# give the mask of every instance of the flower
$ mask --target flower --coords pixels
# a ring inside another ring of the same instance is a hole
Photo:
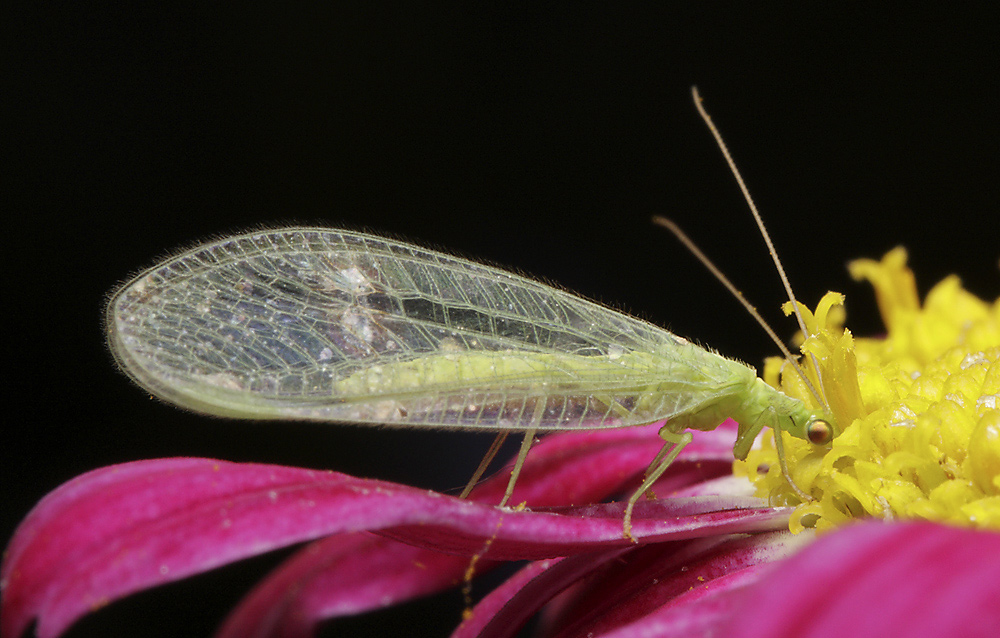
[[[990,305],[963,290],[957,277],[950,276],[931,289],[921,309],[913,275],[906,265],[906,251],[897,247],[880,261],[858,260],[849,265],[854,276],[873,282],[888,334],[882,339],[856,339],[843,327],[842,296],[830,292],[820,303],[814,315],[801,307],[811,334],[802,348],[817,359],[829,403],[838,423],[849,425],[828,451],[819,452],[788,436],[785,445],[796,484],[812,494],[816,500],[799,506],[793,518],[793,531],[807,523],[822,531],[861,517],[938,521],[982,529],[1000,529],[1000,300]],[[734,470],[757,484],[758,492],[776,502],[791,503],[797,500],[778,470],[758,474],[757,466],[777,467],[777,456],[769,437],[762,447]],[[797,375],[780,375],[783,360],[769,360],[764,379],[791,395],[808,402],[814,401]]]
[[[824,454],[785,439],[794,480],[815,499],[801,504],[782,476],[768,438],[743,462],[732,463],[733,421],[696,436],[653,490],[666,499],[639,501],[632,518],[636,545],[622,538],[623,503],[601,503],[633,488],[662,443],[654,426],[548,436],[532,450],[511,501],[531,507],[496,508],[507,482],[503,473],[480,485],[467,500],[396,484],[298,468],[185,458],[142,461],[99,469],[68,482],[43,499],[23,521],[3,556],[0,634],[19,637],[34,620],[40,638],[58,636],[83,615],[125,595],[279,548],[312,540],[250,592],[219,628],[218,636],[309,636],[319,621],[380,608],[461,584],[503,561],[529,561],[467,612],[454,636],[512,636],[527,619],[538,615],[538,633],[548,636],[883,636],[889,634],[988,636],[1000,628],[1000,538],[997,514],[1000,469],[996,399],[1000,367],[1000,302],[989,305],[964,292],[954,278],[937,285],[921,309],[903,253],[895,251],[879,262],[856,262],[852,271],[874,282],[889,334],[882,340],[856,339],[842,327],[841,296],[827,295],[814,312],[803,311],[810,334],[802,349],[816,358],[828,402],[844,432]],[[811,400],[800,379],[769,362],[764,378],[787,393]]]

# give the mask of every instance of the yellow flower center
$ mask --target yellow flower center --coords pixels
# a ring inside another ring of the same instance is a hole
[[[816,360],[817,366],[804,360],[805,373],[822,393],[843,433],[823,449],[793,437],[783,437],[789,469],[796,484],[815,499],[802,504],[781,473],[771,435],[764,435],[761,448],[752,450],[746,461],[734,463],[734,473],[748,477],[774,505],[799,504],[789,523],[793,533],[809,526],[824,530],[854,518],[916,519],[946,522],[970,527],[1000,529],[1000,299],[990,304],[965,291],[956,275],[948,277],[932,288],[921,308],[913,274],[906,264],[906,250],[897,247],[880,261],[858,260],[850,264],[851,275],[872,282],[888,335],[880,339],[856,339],[844,328],[843,295],[828,292],[813,313],[800,306],[810,335],[802,345],[802,351]],[[818,408],[815,400],[800,378],[781,358],[767,360],[763,377],[769,384]]]

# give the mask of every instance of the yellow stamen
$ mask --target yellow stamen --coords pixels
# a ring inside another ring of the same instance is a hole
[[[843,326],[843,295],[828,292],[813,313],[800,307],[810,334],[800,348],[817,359],[828,404],[843,432],[826,450],[787,436],[783,439],[794,481],[816,500],[798,506],[789,524],[793,532],[810,526],[822,530],[858,517],[934,520],[972,527],[1000,529],[1000,299],[990,304],[964,290],[957,276],[948,277],[931,290],[921,308],[912,271],[906,265],[906,250],[897,247],[880,261],[858,260],[849,265],[852,276],[872,282],[888,334],[882,339],[854,338]],[[799,503],[779,471],[772,439],[765,435],[760,449],[753,450],[745,462],[736,461],[734,472],[755,482],[758,492],[776,504]],[[788,394],[811,403],[815,402],[797,374],[782,374],[784,361],[773,358],[765,363],[764,380]],[[760,474],[756,468],[767,466],[768,473]]]

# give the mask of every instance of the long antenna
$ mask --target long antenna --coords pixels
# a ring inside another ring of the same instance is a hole
[[[692,95],[697,111],[712,134],[742,192],[750,210],[764,240],[792,306],[796,319],[804,337],[808,338],[809,334],[790,283],[767,230],[745,183],[720,133],[702,104],[702,99],[696,86],[692,86]],[[821,388],[818,393],[805,374],[790,356],[787,349],[782,344],[781,349],[812,393],[821,404],[826,405],[824,388],[818,364],[814,356],[809,356]],[[679,230],[674,224],[674,229],[664,224],[670,230],[707,265],[711,263],[697,249]],[[709,268],[741,301],[745,307],[752,308],[713,265]],[[756,312],[750,312],[762,325],[767,326]],[[772,330],[765,327],[772,339],[776,339]]]
[[[791,352],[756,309],[720,270],[680,228],[676,223],[669,219],[661,216],[653,216],[652,221],[673,233],[677,238],[727,289],[743,306],[764,330],[777,346],[785,358],[789,362],[818,402],[825,405],[823,400],[801,368],[796,362]]]
[[[756,309],[721,271],[681,229],[673,220],[662,216],[654,216],[651,221],[665,228],[675,235],[684,245],[727,289],[744,307],[747,311],[761,326],[783,354],[787,360],[794,361],[793,355],[787,347]]]

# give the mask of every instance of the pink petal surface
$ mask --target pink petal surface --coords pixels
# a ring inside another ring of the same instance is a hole
[[[598,635],[602,638],[690,638],[694,636],[719,636],[718,626],[731,616],[735,605],[732,595],[759,582],[761,567],[749,567],[730,574],[721,576],[713,581],[710,587],[695,588],[677,598],[670,604],[636,621]]]
[[[311,544],[286,561],[254,589],[229,616],[216,634],[217,638],[257,638],[272,637],[291,638],[312,636],[317,622],[324,619],[355,614],[396,604],[419,596],[431,594],[457,585],[471,562],[469,557],[444,554],[368,534],[333,535]]]
[[[453,638],[502,638],[516,635],[519,628],[545,605],[549,606],[539,634],[547,636],[600,636],[610,632],[630,635],[622,627],[630,627],[635,631],[672,622],[688,627],[707,622],[697,611],[708,612],[707,621],[718,624],[718,615],[731,606],[696,605],[702,598],[710,598],[754,581],[757,567],[786,556],[801,543],[786,533],[773,533],[748,537],[717,536],[684,543],[662,543],[595,554],[582,554],[556,561],[540,561],[531,564],[477,605],[469,619],[453,633]]]
[[[540,558],[627,544],[621,537],[621,504],[563,509],[550,513],[506,511],[413,488],[332,473],[268,465],[236,464],[206,459],[161,459],[109,467],[78,477],[49,494],[25,519],[7,550],[2,571],[4,591],[2,632],[16,636],[37,616],[39,637],[56,636],[85,612],[131,593],[290,544],[333,534],[378,530],[405,542],[468,556],[481,550],[486,538],[493,538],[490,559]],[[639,474],[661,445],[652,427],[550,437],[533,451],[515,498],[525,498],[534,503],[588,501],[596,494],[604,494]],[[731,531],[773,529],[788,515],[738,499],[693,499],[641,503],[635,513],[634,535],[651,539],[680,538]],[[733,434],[725,430],[699,438],[687,451],[676,472],[692,481],[704,471],[698,466],[717,461],[729,452]],[[497,479],[482,485],[475,498],[493,499],[506,481]],[[405,586],[417,594],[451,580],[436,572],[433,585]],[[335,599],[312,607],[328,611],[341,603]],[[404,596],[387,585],[385,596]]]
[[[490,636],[506,635],[510,631],[517,632],[537,610],[557,593],[594,569],[591,563],[619,556],[629,551],[625,548],[603,552],[599,555],[585,554],[568,559],[551,559],[529,563],[482,599],[454,632],[452,638],[483,638]],[[511,601],[525,595],[534,596],[535,600],[530,605],[517,605]]]
[[[316,621],[386,606],[455,586],[462,580],[470,561],[468,555],[454,556],[382,539],[352,539],[345,550],[340,547],[347,539],[333,537],[310,546],[273,573],[252,592],[229,617],[218,636],[308,636]],[[640,428],[554,435],[545,438],[533,448],[513,498],[537,505],[547,503],[588,502],[606,497],[645,467],[663,442],[655,435],[659,425]],[[729,422],[716,432],[698,434],[671,472],[670,482],[683,486],[702,485],[705,478],[728,473],[731,466],[731,449],[735,426]],[[503,471],[475,489],[472,498],[489,503],[498,501],[506,487],[506,475]],[[705,488],[689,489],[691,496],[709,495],[713,492]],[[748,495],[745,480],[732,495]],[[484,559],[478,563],[479,571],[492,564]],[[347,558],[354,551],[359,557],[356,565]],[[362,566],[358,582],[350,577]]]
[[[272,574],[245,599],[229,618],[219,636],[307,636],[319,620],[380,608],[460,584],[470,564],[470,547],[466,545],[463,555],[442,554],[431,550],[374,538],[335,536],[311,545]],[[679,514],[673,536],[681,539],[692,534],[691,524],[697,534],[710,533],[737,520],[740,527],[747,529],[760,525],[763,519],[771,529],[786,524],[785,515],[774,515],[770,512],[759,520],[749,513],[731,518],[724,512],[703,512],[708,499],[679,500],[673,511]],[[489,544],[488,556],[493,556],[495,546],[509,558],[516,558],[518,553],[531,554],[538,547],[527,542],[512,545],[504,528],[506,516],[500,516],[493,537],[475,539],[479,552]],[[426,527],[410,530],[412,542],[427,542]],[[614,516],[617,543],[630,550],[634,545],[619,542],[620,508]],[[403,528],[382,533],[404,536]],[[479,571],[491,564],[487,559],[478,562]],[[608,560],[615,555],[615,549],[601,553]],[[570,548],[568,542],[559,552]]]
[[[582,635],[627,637],[634,636],[686,637],[715,629],[721,621],[729,617],[735,604],[734,593],[755,584],[774,562],[785,558],[813,539],[810,534],[794,536],[784,531],[749,536],[697,539],[672,550],[669,545],[649,546],[635,552],[659,551],[662,557],[636,561],[634,567],[616,565],[608,576],[589,584],[585,596],[577,592],[572,606],[565,604],[561,610],[562,618],[552,621],[553,631],[545,635],[560,636]]]
[[[824,536],[792,558],[779,564],[758,585],[746,591],[728,624],[719,634],[736,638],[767,637],[839,638],[847,635],[858,638],[893,636],[941,636],[964,638],[1000,636],[1000,533],[959,529],[931,523],[888,524],[871,522],[858,524]]]

